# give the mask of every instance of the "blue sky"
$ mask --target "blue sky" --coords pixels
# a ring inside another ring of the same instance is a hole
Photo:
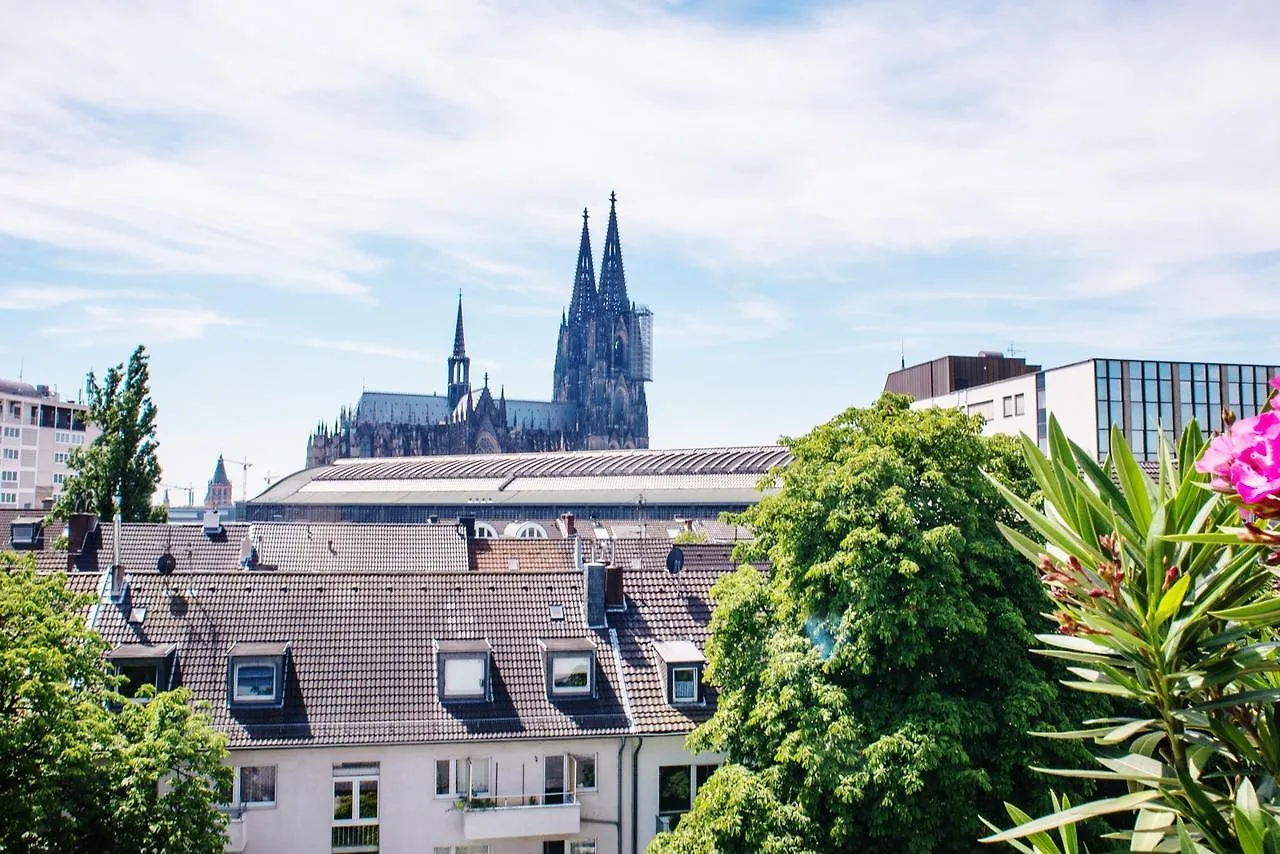
[[[487,371],[513,397],[547,397],[558,323],[572,284],[582,206],[591,207],[597,266],[609,193],[616,189],[630,295],[655,311],[655,380],[648,393],[654,446],[760,442],[802,432],[849,405],[870,403],[905,346],[908,361],[1010,346],[1047,365],[1099,354],[1265,361],[1280,359],[1280,52],[1280,8],[1271,2],[701,3],[434,3],[229,1],[0,3],[0,375],[56,384],[65,395],[143,342],[151,351],[166,483],[204,485],[218,453],[251,461],[249,492],[301,466],[308,432],[368,389],[442,392],[458,288],[463,289],[474,378]]]

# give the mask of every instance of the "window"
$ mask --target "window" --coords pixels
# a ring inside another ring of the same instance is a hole
[[[0,482],[16,482],[18,479],[18,473],[14,471],[5,470],[7,471],[0,471]]]
[[[672,702],[679,703],[697,702],[698,675],[698,667],[674,667],[672,671]]]
[[[18,450],[13,448],[3,448],[3,459],[8,460],[18,460],[20,455]]]
[[[590,695],[592,690],[593,655],[589,653],[562,654],[551,656],[551,680],[552,694],[557,696]]]
[[[719,766],[715,764],[700,764],[694,765],[660,766],[659,771],[659,805],[658,830],[674,830],[683,814],[691,809],[698,790],[704,785]]]
[[[21,404],[17,402],[10,402],[9,407],[10,416],[15,419],[20,419],[21,415]]]
[[[488,701],[489,695],[490,645],[487,640],[435,640],[438,657],[438,696],[441,701]]]
[[[60,473],[54,473],[52,476],[52,483],[55,485],[62,485],[65,481],[66,474]]]
[[[433,854],[489,854],[489,848],[487,844],[478,844],[476,845],[438,846],[433,847]]]
[[[0,492],[0,504],[17,504],[17,494],[10,492]]]
[[[287,642],[237,642],[228,652],[228,705],[233,706],[283,706],[289,647]]]
[[[543,854],[596,854],[597,848],[596,839],[588,840],[548,840],[543,843]]]
[[[697,703],[701,701],[700,686],[701,670],[706,660],[696,645],[688,641],[665,641],[652,644],[656,653],[666,666],[666,690],[668,702],[674,705]]]
[[[172,687],[171,682],[177,645],[123,644],[108,652],[106,656],[116,673],[125,678],[117,689],[120,694],[129,699],[138,698],[144,687],[149,685],[153,691],[167,690]]]
[[[1020,416],[1025,414],[1025,394],[1018,394],[1014,396],[1014,414]]]
[[[66,464],[69,460],[69,454],[65,452],[55,452],[53,456],[53,462],[56,464]]]
[[[16,427],[9,427],[7,426],[3,428],[3,437],[8,438],[19,438],[21,434],[20,429]]]
[[[276,669],[272,663],[237,663],[235,667],[234,690],[234,698],[238,701],[268,701],[274,699],[276,692]]]
[[[1013,396],[1003,396],[1003,417],[1012,417],[1014,413]]]
[[[55,431],[55,442],[58,444],[70,444],[70,433],[62,431]]]
[[[333,766],[333,817],[331,839],[331,850],[336,853],[375,852],[379,850],[378,796],[379,792],[379,765],[343,765]]]
[[[444,665],[445,697],[479,697],[485,695],[485,661],[477,657],[452,657],[446,659]]]
[[[436,761],[436,797],[484,796],[490,793],[490,761],[487,757],[477,759],[444,759]]]
[[[967,404],[967,415],[980,415],[988,422],[994,420],[994,402],[991,400]]]
[[[244,805],[275,806],[276,766],[242,766],[234,769],[233,788],[230,802],[233,806]]]

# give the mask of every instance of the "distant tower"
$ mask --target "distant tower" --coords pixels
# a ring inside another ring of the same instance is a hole
[[[584,223],[572,300],[567,316],[562,320],[554,383],[554,400],[579,403],[578,431],[585,449],[624,448],[645,448],[649,446],[647,406],[644,384],[651,380],[652,314],[646,309],[629,302],[616,211],[616,194],[610,194],[611,205],[601,265],[599,288],[595,288],[585,210]]]
[[[460,401],[470,393],[469,373],[470,359],[466,356],[463,317],[462,296],[460,291],[459,296],[453,352],[448,361],[448,395],[450,411],[454,409]]]
[[[209,481],[204,505],[210,508],[233,506],[232,485],[226,473],[223,457],[220,453],[213,476]]]

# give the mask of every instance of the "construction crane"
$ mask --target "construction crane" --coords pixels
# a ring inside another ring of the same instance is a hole
[[[187,493],[187,507],[194,506],[194,487],[190,484],[185,486],[176,484],[166,483],[161,483],[158,485],[166,490],[166,505],[168,505],[167,498],[167,490],[172,489]]]
[[[243,500],[247,501],[247,475],[248,469],[252,467],[253,462],[229,459],[225,459],[223,462],[241,466],[242,468],[242,486]]]

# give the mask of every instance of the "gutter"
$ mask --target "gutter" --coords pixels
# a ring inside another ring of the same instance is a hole
[[[631,830],[632,834],[631,845],[632,854],[638,854],[637,848],[638,842],[638,757],[643,746],[644,736],[638,736],[636,747],[632,755],[632,800],[631,811],[632,815]]]
[[[608,629],[609,638],[625,713],[630,731],[635,732],[636,726],[620,653],[617,631],[612,627]],[[623,792],[622,788],[623,772],[621,763],[627,740],[625,735],[620,741],[617,769],[618,781],[618,850],[621,854],[623,842]],[[634,825],[635,801],[635,770],[633,764],[633,804],[632,851],[634,852],[636,841],[636,829]],[[580,541],[575,538],[576,547],[580,549]],[[578,556],[580,561],[580,550]]]

